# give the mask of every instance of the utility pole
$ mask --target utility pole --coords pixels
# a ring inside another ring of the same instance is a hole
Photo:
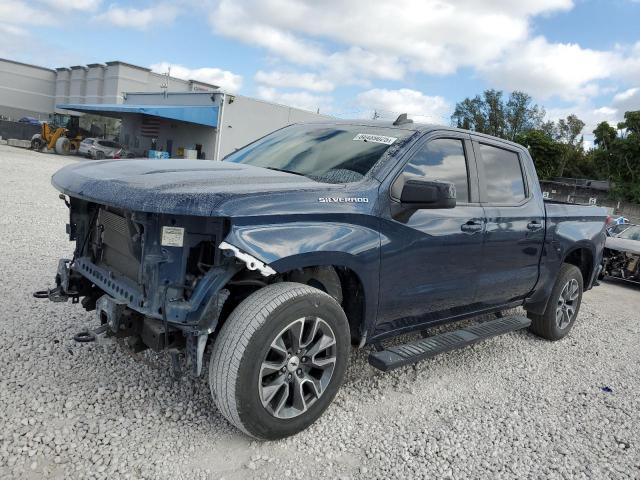
[[[170,74],[171,67],[169,65],[168,70],[165,74],[164,73],[165,79],[164,83],[161,84],[160,87],[163,90],[165,98],[167,96],[169,88],[169,84]]]

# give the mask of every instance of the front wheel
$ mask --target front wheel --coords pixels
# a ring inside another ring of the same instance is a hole
[[[581,271],[576,266],[569,264],[563,264],[549,298],[545,312],[541,315],[529,313],[528,315],[532,322],[530,330],[537,335],[549,340],[558,340],[566,336],[573,326],[580,308],[583,291],[583,279]]]
[[[210,362],[209,382],[214,401],[225,418],[242,431],[258,439],[273,440],[296,434],[313,423],[331,403],[341,384],[347,367],[350,344],[349,326],[342,308],[332,297],[318,289],[297,283],[283,282],[262,288],[245,299],[232,313],[223,326],[215,342]]]

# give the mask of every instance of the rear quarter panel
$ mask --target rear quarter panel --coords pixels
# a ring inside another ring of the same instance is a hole
[[[605,230],[606,210],[598,207],[551,203],[545,201],[546,219],[546,233],[544,246],[540,264],[540,274],[539,281],[534,293],[525,304],[526,308],[534,313],[541,314],[545,310],[548,298],[554,285],[560,267],[570,253],[577,249],[585,249],[590,252],[593,263],[589,278],[584,278],[585,289],[589,289],[593,282],[597,265],[602,264],[602,255],[606,237]]]

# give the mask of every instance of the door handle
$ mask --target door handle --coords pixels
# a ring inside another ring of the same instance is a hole
[[[482,230],[483,227],[481,222],[469,221],[461,225],[461,231],[462,231],[466,233],[474,233]]]
[[[543,225],[542,226],[542,222],[538,221],[532,221],[527,224],[527,229],[531,230],[532,231],[536,231],[542,229]]]

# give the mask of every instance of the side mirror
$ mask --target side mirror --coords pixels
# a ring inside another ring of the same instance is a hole
[[[435,209],[454,208],[456,205],[456,192],[455,185],[450,182],[428,180],[413,178],[409,178],[404,181],[400,197],[401,203],[417,209]]]

